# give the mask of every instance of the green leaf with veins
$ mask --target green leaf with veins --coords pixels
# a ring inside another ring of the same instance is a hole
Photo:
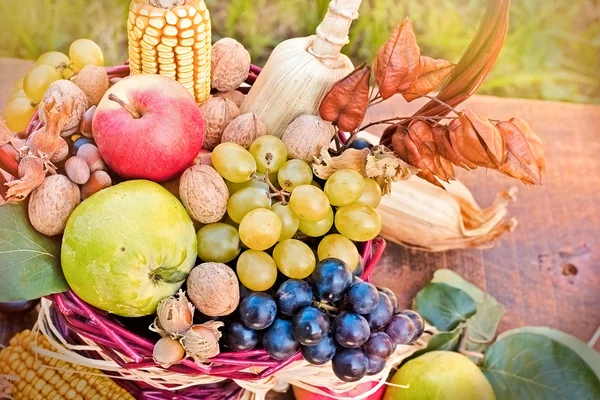
[[[35,299],[43,296],[68,290],[69,288],[64,278],[60,264],[60,239],[55,237],[47,237],[36,231],[29,222],[25,205],[21,204],[16,205],[8,204],[0,207],[0,302],[18,301]]]
[[[546,336],[532,333],[515,333],[495,342],[486,352],[481,369],[493,387],[497,400],[536,400],[540,399],[563,400],[595,400],[600,399],[600,381],[592,370],[577,353],[561,343]]]
[[[467,332],[469,339],[475,339],[467,341],[467,350],[481,352],[488,348],[492,343],[501,320],[504,314],[504,306],[498,302],[495,298],[464,279],[449,269],[442,269],[436,271],[431,283],[444,283],[461,290],[465,292],[476,302],[477,312],[467,322]],[[487,343],[478,343],[480,342],[489,342]]]
[[[417,351],[410,356],[406,359],[402,361],[404,363],[412,359],[429,352],[434,351],[456,351],[458,348],[462,331],[464,327],[463,325],[460,325],[452,331],[448,332],[440,332],[436,334],[432,335],[427,344],[426,348]]]
[[[450,331],[456,328],[461,322],[465,321],[476,313],[476,303],[465,291],[458,289],[444,283],[430,283],[421,290],[417,295],[415,300],[416,310],[422,317],[441,331]]]

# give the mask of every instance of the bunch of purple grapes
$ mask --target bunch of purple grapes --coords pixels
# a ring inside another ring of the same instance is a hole
[[[241,302],[239,310],[240,320],[227,324],[225,335],[226,344],[231,350],[238,351],[250,350],[261,344],[270,356],[280,361],[293,356],[300,349],[305,360],[312,364],[321,365],[332,362],[333,371],[338,378],[347,382],[354,382],[367,375],[374,375],[385,369],[386,361],[393,353],[397,345],[408,344],[416,341],[424,332],[424,322],[420,315],[410,310],[398,311],[396,296],[388,288],[379,288],[353,275],[347,265],[339,259],[329,258],[319,262],[308,280],[289,279],[283,282],[272,296],[264,292],[251,293]]]

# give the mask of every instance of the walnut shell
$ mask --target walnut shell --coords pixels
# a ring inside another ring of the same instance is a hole
[[[230,315],[237,308],[240,299],[239,288],[239,282],[235,273],[231,268],[224,264],[220,263],[208,262],[199,265],[192,269],[187,279],[188,296],[199,312],[213,317]]]
[[[45,178],[42,184],[32,192],[29,202],[28,209],[29,218],[31,223],[36,230],[44,235],[51,236],[57,235],[63,232],[69,217],[73,211],[80,202],[80,192],[79,187],[64,175],[52,175]]]
[[[330,145],[333,133],[332,126],[317,116],[307,114],[298,117],[287,127],[283,134],[282,139],[288,150],[288,155],[290,159],[300,159],[312,164],[314,157],[319,155],[322,148]]]
[[[181,177],[179,191],[181,200],[186,209],[193,219],[197,221],[205,224],[217,222],[225,215],[229,193],[228,189],[223,179],[214,168],[206,165],[194,165],[186,170]]]
[[[85,93],[74,83],[68,80],[61,79],[52,83],[46,91],[41,101],[39,109],[39,118],[42,123],[46,124],[47,120],[46,109],[55,109],[69,116],[68,120],[61,131],[61,136],[66,137],[77,131],[81,120],[87,109],[87,99]]]
[[[203,145],[204,148],[212,151],[221,141],[222,134],[227,126],[236,118],[240,115],[239,109],[232,100],[221,97],[212,97],[206,102],[202,108],[206,129],[205,137]]]
[[[212,47],[212,68],[211,73],[212,87],[221,92],[228,92],[236,89],[245,81],[248,76],[251,63],[251,57],[248,51],[240,43],[233,39],[229,38],[223,38],[215,43]]]
[[[93,65],[87,65],[80,70],[71,80],[73,82],[82,89],[86,96],[88,103],[88,107],[93,106],[97,106],[109,87],[109,79],[105,68]]]
[[[232,101],[239,107],[241,107],[243,102],[245,98],[245,95],[241,92],[237,90],[231,90],[233,91],[223,92],[219,92],[214,94],[215,97],[221,97],[226,98]]]
[[[226,127],[221,139],[221,143],[230,142],[235,143],[247,149],[249,148],[256,138],[267,134],[267,129],[264,123],[253,113],[248,113],[239,116],[235,119]]]

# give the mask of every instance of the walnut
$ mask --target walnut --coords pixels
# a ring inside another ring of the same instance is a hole
[[[232,101],[239,107],[241,107],[243,102],[245,98],[245,95],[241,92],[237,90],[231,90],[233,91],[225,92],[219,92],[214,94],[215,97],[222,97],[228,99]]]
[[[307,114],[298,117],[287,127],[283,134],[282,139],[288,150],[288,155],[290,159],[299,159],[310,163],[314,161],[314,157],[318,155],[323,147],[329,147],[333,133],[331,125],[326,122],[319,117]]]
[[[229,38],[223,38],[215,43],[212,47],[212,69],[211,73],[212,83],[212,87],[221,92],[228,92],[236,89],[245,81],[248,76],[251,63],[251,57],[248,51],[240,43],[233,39]]]
[[[109,79],[105,68],[93,65],[87,65],[78,72],[71,80],[73,82],[85,93],[88,103],[88,107],[93,106],[97,106],[109,87]]]
[[[220,263],[208,262],[199,265],[192,269],[187,279],[188,296],[192,302],[200,312],[208,316],[216,317],[229,315],[237,308],[240,299],[239,288],[239,282],[235,273],[231,268],[224,264]]]
[[[219,221],[226,213],[227,202],[229,197],[229,192],[224,180],[215,169],[207,165],[194,165],[186,170],[183,174],[180,180],[179,194],[183,204],[193,219],[204,224],[213,223]]]
[[[30,221],[34,228],[41,233],[48,236],[52,236],[57,235],[63,232],[69,217],[75,208],[80,202],[80,192],[78,186],[63,175],[52,175],[45,178],[42,184],[31,193],[28,208],[28,213]]]
[[[41,101],[39,109],[39,118],[42,123],[46,124],[48,119],[47,110],[54,110],[68,117],[60,129],[62,137],[67,137],[78,130],[82,118],[87,109],[87,99],[85,93],[74,83],[70,81],[62,79],[52,83],[46,91]]]
[[[264,123],[253,113],[248,113],[239,116],[235,119],[226,127],[221,139],[221,143],[230,142],[235,143],[247,149],[249,148],[256,138],[267,134],[267,129]]]
[[[222,135],[226,127],[236,118],[240,115],[239,109],[232,100],[221,97],[212,97],[203,105],[202,110],[206,127],[206,132],[203,145],[204,149],[213,150],[219,143],[220,145]]]

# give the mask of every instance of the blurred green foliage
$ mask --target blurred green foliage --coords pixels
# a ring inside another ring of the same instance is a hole
[[[509,36],[496,66],[480,92],[495,95],[600,103],[600,0],[513,0]],[[66,51],[71,41],[80,37],[88,37],[98,42],[105,52],[108,65],[122,62],[126,57],[126,37],[125,26],[129,0],[0,0],[0,56],[13,56],[33,59],[46,51],[57,49]],[[390,34],[395,25],[408,15],[413,22],[423,54],[457,62],[476,29],[485,7],[485,0],[363,0],[361,18],[353,25],[350,45],[345,50],[355,62],[372,61],[378,48]],[[263,64],[272,48],[287,37],[310,35],[326,11],[329,0],[206,0],[213,16],[213,33],[215,40],[224,36],[235,37],[247,47],[257,64]]]

